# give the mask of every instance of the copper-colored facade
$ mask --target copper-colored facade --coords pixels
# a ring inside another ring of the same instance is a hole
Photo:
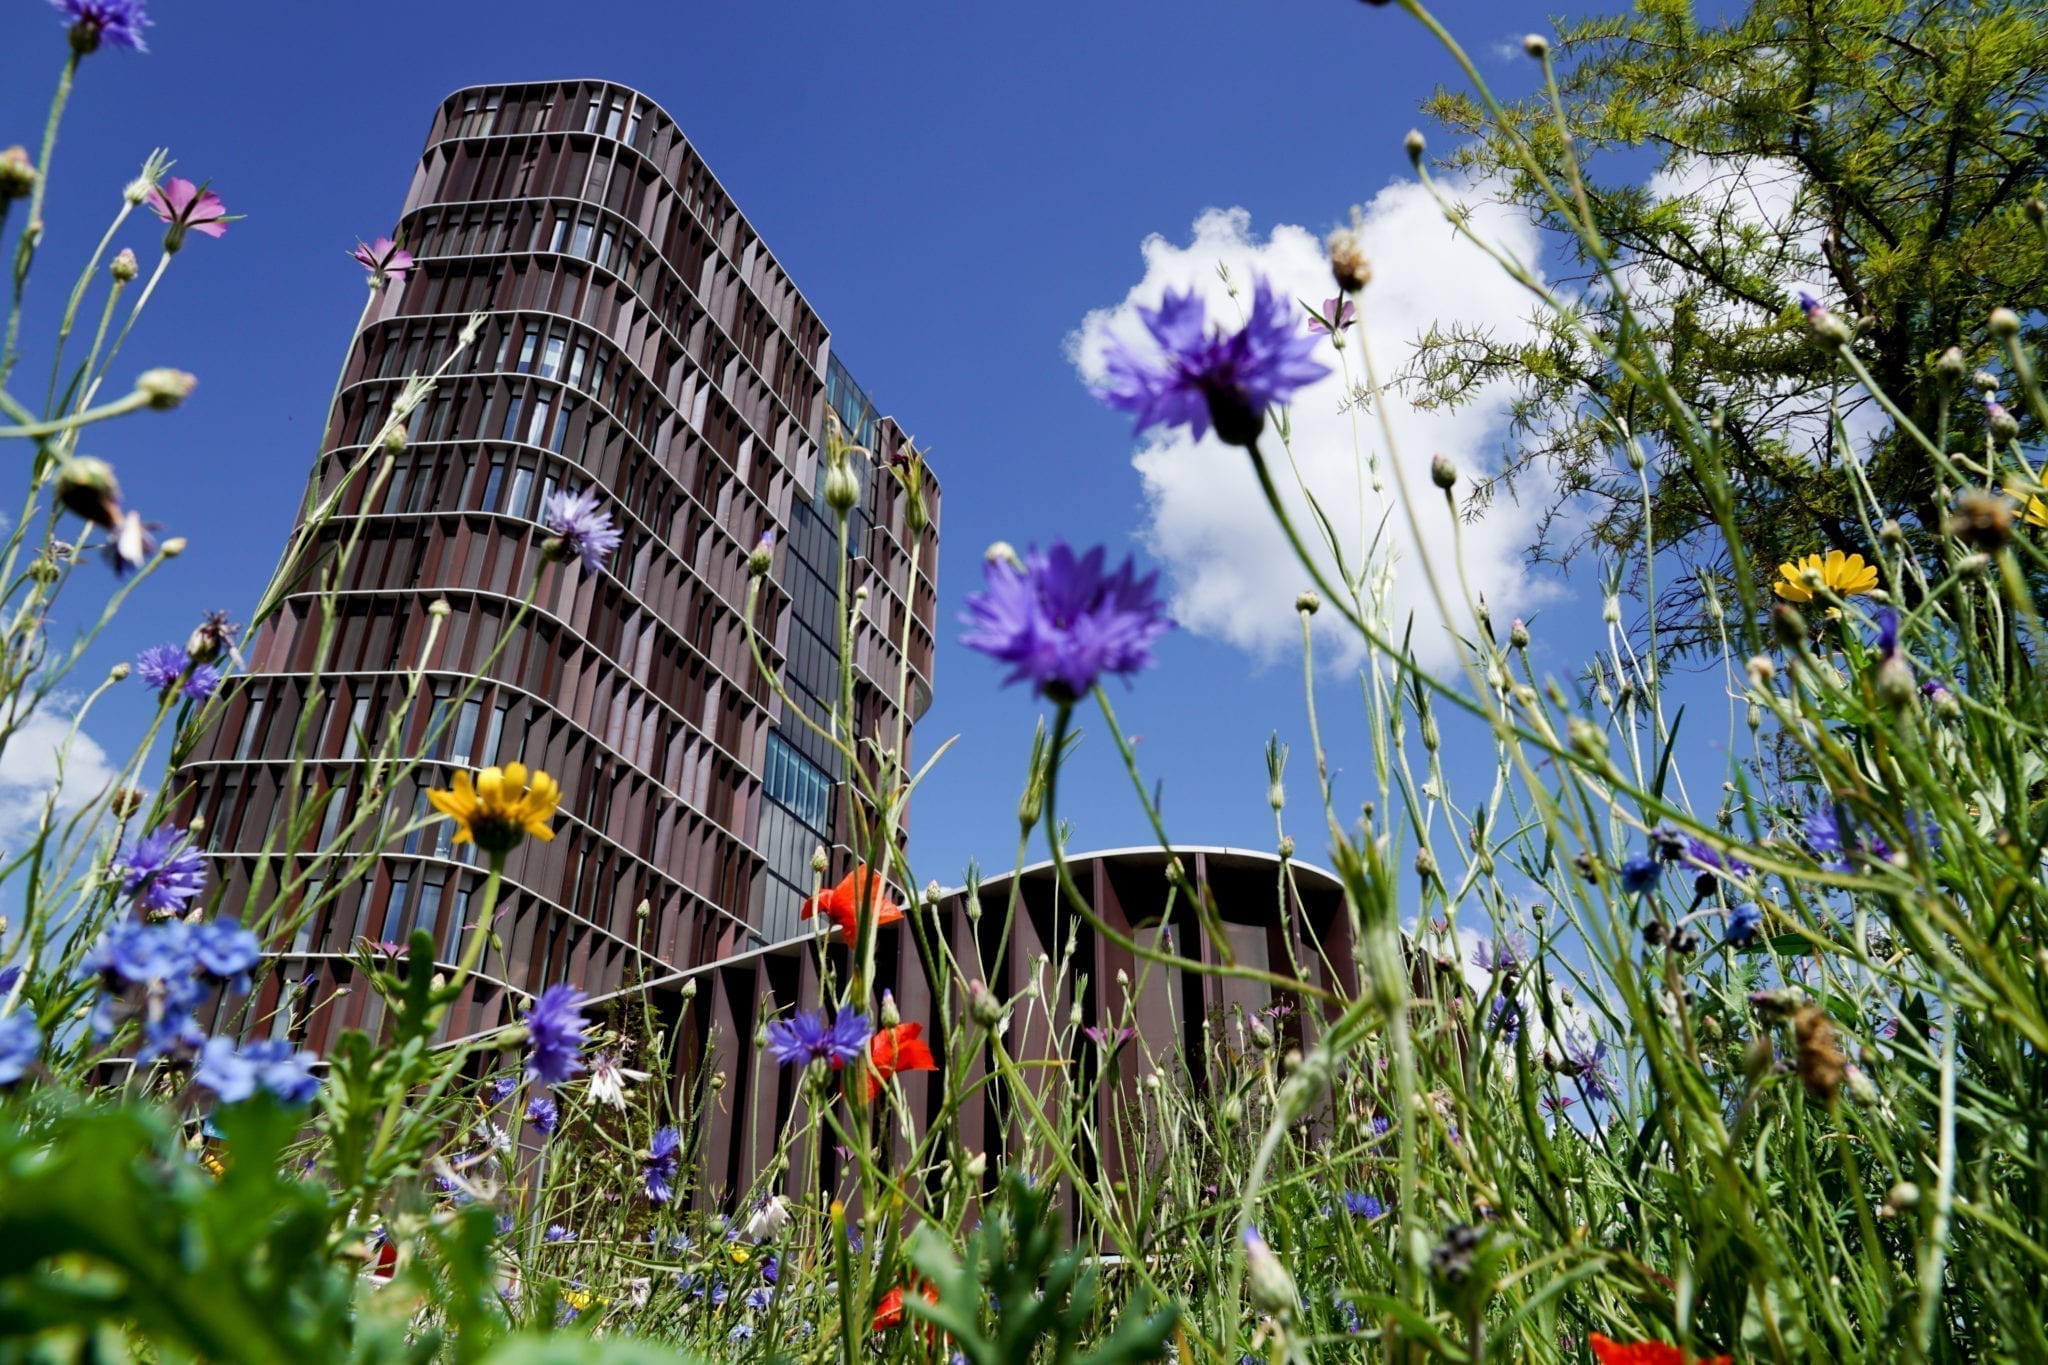
[[[769,659],[798,705],[822,720],[837,666],[837,535],[817,497],[827,406],[882,461],[905,442],[832,354],[828,331],[669,117],[641,94],[599,81],[462,89],[438,110],[396,233],[419,265],[380,294],[348,357],[314,482],[334,489],[391,412],[405,376],[437,366],[474,312],[486,314],[480,337],[408,421],[404,455],[369,505],[358,476],[322,539],[362,538],[340,584],[333,642],[322,654],[320,585],[308,582],[247,648],[247,680],[181,769],[184,817],[203,816],[206,843],[234,904],[267,840],[282,840],[280,794],[295,748],[308,756],[303,783],[344,794],[300,847],[329,846],[365,780],[362,740],[399,718],[402,749],[431,761],[387,801],[425,815],[424,785],[445,786],[453,770],[519,760],[555,775],[566,793],[552,843],[528,840],[507,862],[502,944],[448,1023],[455,1036],[500,1025],[544,985],[570,980],[598,997],[661,981],[663,1012],[680,1011],[679,974],[794,938],[816,846],[846,864],[838,766],[756,673],[742,623],[749,551],[772,529],[777,549],[760,610]],[[376,871],[303,925],[254,1005],[257,1020],[275,1017],[282,983],[318,978],[286,998],[293,1032],[321,1051],[340,1029],[378,1027],[375,992],[350,989],[355,946],[427,931],[450,961],[483,872],[444,823],[378,852]],[[916,570],[895,480],[864,464],[850,557],[851,582],[867,587],[854,637],[861,733],[895,733],[894,691],[907,629],[913,712],[929,704],[939,495],[931,483]],[[541,561],[540,507],[551,491],[594,488],[625,536],[604,573]],[[750,1002],[699,999],[699,1014],[737,1016],[751,1036]],[[302,738],[293,731],[315,675],[327,698]],[[426,686],[407,709],[402,677],[425,653]],[[536,568],[542,576],[534,610],[504,638]],[[450,607],[429,650],[429,606]]]

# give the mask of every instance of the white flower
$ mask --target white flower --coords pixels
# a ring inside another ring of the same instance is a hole
[[[647,1073],[625,1068],[608,1052],[596,1056],[591,1062],[587,1083],[587,1093],[591,1103],[602,1103],[618,1109],[625,1108],[627,1082],[647,1080]]]
[[[758,1243],[770,1240],[779,1235],[792,1222],[792,1214],[785,1199],[780,1194],[772,1197],[750,1219],[744,1230],[744,1235],[749,1239]]]

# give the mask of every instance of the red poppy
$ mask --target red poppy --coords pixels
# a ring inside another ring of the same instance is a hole
[[[881,1331],[900,1326],[905,1316],[903,1287],[899,1286],[891,1289],[880,1299],[873,1318],[871,1330]],[[920,1291],[927,1302],[937,1303],[939,1298],[936,1288],[926,1286]]]
[[[833,887],[805,900],[801,908],[802,919],[822,913],[832,920],[849,943],[857,937],[861,889],[859,880],[864,876],[867,882],[867,897],[877,926],[893,923],[904,918],[902,909],[886,897],[883,880],[862,864]]]
[[[871,1040],[867,1098],[871,1103],[878,1097],[885,1082],[904,1071],[936,1071],[936,1059],[928,1044],[922,1040],[922,1024],[902,1023],[876,1031]]]
[[[1617,1343],[1597,1333],[1590,1334],[1589,1343],[1596,1358],[1604,1365],[1684,1365],[1688,1358],[1677,1346],[1661,1342]],[[1690,1357],[1694,1365],[1731,1365],[1731,1358],[1728,1354],[1710,1358],[1698,1356]]]

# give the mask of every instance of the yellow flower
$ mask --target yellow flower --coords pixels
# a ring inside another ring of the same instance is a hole
[[[734,1244],[730,1249],[729,1253],[735,1265],[745,1265],[751,1258],[751,1249]]]
[[[2048,528],[2048,503],[2038,496],[2028,496],[2022,514],[2025,521],[2029,524],[2037,527]]]
[[[593,1301],[593,1296],[589,1292],[564,1287],[560,1292],[561,1301],[572,1309],[581,1312],[589,1308]]]
[[[513,763],[501,768],[493,766],[480,772],[473,783],[467,770],[455,773],[452,790],[429,789],[428,798],[434,808],[459,825],[454,843],[471,842],[488,854],[501,855],[515,847],[527,833],[546,842],[554,837],[550,824],[562,795],[558,783],[539,769],[530,774],[523,764]]]
[[[1778,596],[1792,602],[1808,602],[1817,595],[1807,586],[1806,577],[1809,572],[1818,576],[1822,586],[1836,596],[1845,598],[1869,593],[1878,586],[1879,578],[1875,566],[1867,565],[1860,554],[1845,554],[1838,550],[1830,550],[1824,555],[1812,554],[1799,561],[1781,564],[1779,570],[1782,580],[1774,585]]]

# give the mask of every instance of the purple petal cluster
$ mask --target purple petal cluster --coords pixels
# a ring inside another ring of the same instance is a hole
[[[122,894],[132,898],[140,911],[157,914],[180,914],[204,888],[206,879],[206,859],[200,851],[185,844],[185,831],[166,824],[124,846],[115,860],[115,869],[122,877]]]
[[[1151,644],[1174,626],[1155,594],[1157,573],[1139,577],[1129,557],[1112,573],[1105,573],[1106,550],[1099,546],[1078,557],[1064,541],[1055,540],[1048,551],[1028,550],[1021,563],[998,553],[985,564],[986,590],[968,596],[962,621],[970,627],[961,642],[1013,667],[1005,683],[1029,680],[1036,692],[1068,702],[1089,692],[1103,673],[1130,676],[1152,663]]]
[[[94,51],[103,43],[139,52],[148,51],[140,30],[151,25],[143,0],[51,0],[52,6],[62,14],[73,30],[73,41],[83,53]]]
[[[547,1093],[536,1093],[530,1099],[525,1112],[526,1120],[545,1137],[552,1135],[559,1123],[559,1109],[555,1100]]]
[[[673,1184],[679,1169],[681,1146],[680,1133],[674,1126],[664,1126],[656,1132],[647,1155],[642,1162],[642,1173],[648,1199],[655,1204],[664,1204],[672,1198],[674,1193]]]
[[[1637,855],[1624,862],[1620,870],[1620,879],[1623,890],[1632,895],[1644,893],[1655,886],[1662,868],[1662,863],[1646,855]]]
[[[600,572],[621,541],[621,534],[593,490],[587,488],[574,494],[560,490],[550,495],[543,509],[542,523],[581,563],[585,571],[592,574]]]
[[[1267,407],[1288,401],[1297,390],[1328,375],[1328,368],[1311,358],[1316,338],[1302,329],[1288,303],[1262,279],[1256,281],[1249,319],[1236,333],[1207,327],[1203,301],[1193,292],[1166,291],[1159,308],[1138,310],[1159,354],[1144,355],[1112,336],[1104,360],[1104,378],[1093,390],[1099,401],[1135,415],[1137,435],[1155,426],[1186,427],[1197,440],[1213,425],[1224,442],[1248,447],[1258,438]]]
[[[584,1070],[583,1053],[587,1024],[581,1011],[587,995],[581,989],[567,984],[556,984],[546,988],[522,1018],[528,1029],[527,1077],[547,1085],[560,1084]]]
[[[164,644],[147,648],[135,659],[135,671],[152,690],[162,693],[178,686],[182,696],[191,701],[203,701],[217,692],[223,677],[221,670],[212,664],[193,661],[185,650],[174,644]]]
[[[295,1050],[287,1040],[277,1039],[253,1041],[239,1047],[230,1037],[209,1038],[201,1050],[193,1082],[214,1094],[224,1105],[243,1102],[263,1092],[282,1105],[296,1107],[308,1103],[320,1089],[321,1080],[311,1069],[317,1059],[313,1053]]]
[[[1520,973],[1527,960],[1527,944],[1520,934],[1511,933],[1478,942],[1473,953],[1473,964],[1483,970],[1496,975],[1511,976]]]
[[[19,1082],[38,1058],[43,1038],[33,1012],[20,1004],[0,1018],[0,1088]]]
[[[351,257],[368,270],[373,284],[380,287],[390,279],[403,279],[415,266],[415,257],[391,239],[379,236],[373,243],[361,243],[350,253]]]
[[[841,1011],[835,1019],[827,1021],[819,1011],[799,1011],[788,1020],[778,1020],[769,1024],[766,1031],[768,1047],[779,1063],[806,1066],[815,1060],[843,1066],[861,1060],[871,1033],[871,1025],[866,1017],[852,1011]]]
[[[195,925],[176,919],[153,923],[126,916],[112,925],[83,963],[85,973],[99,977],[102,994],[90,1017],[95,1035],[106,1039],[126,1019],[139,1018],[143,1025],[143,1038],[135,1060],[145,1064],[167,1054],[183,1056],[199,1049],[207,1040],[194,1015],[216,986],[239,992],[248,989],[250,973],[260,959],[260,943],[231,919]]]
[[[1762,908],[1754,902],[1740,904],[1728,914],[1725,930],[1725,941],[1732,946],[1745,946],[1756,941],[1764,918]]]

